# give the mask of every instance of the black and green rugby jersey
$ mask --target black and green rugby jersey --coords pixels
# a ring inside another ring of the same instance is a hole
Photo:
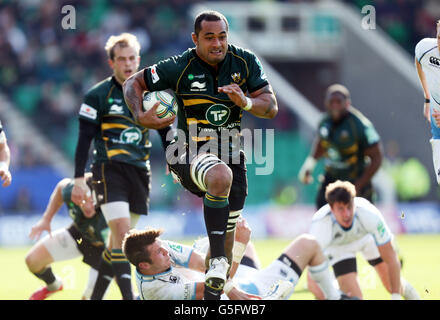
[[[321,146],[326,150],[325,169],[327,175],[336,179],[354,181],[362,175],[366,165],[366,161],[364,153],[366,149],[376,144],[380,141],[380,137],[372,124],[361,112],[354,108],[350,107],[346,116],[338,123],[334,123],[329,115],[324,116],[319,125],[318,133],[321,140]]]
[[[191,140],[196,142],[198,147],[210,140],[217,140],[216,144],[219,148],[221,144],[221,132],[225,129],[236,129],[239,133],[241,129],[241,119],[243,110],[232,102],[226,94],[217,92],[219,87],[233,83],[237,83],[244,92],[253,92],[267,85],[268,81],[258,58],[252,52],[229,44],[225,58],[218,66],[218,70],[203,61],[196,53],[195,48],[189,49],[179,56],[174,56],[144,69],[144,79],[149,91],[157,91],[171,89],[175,92],[179,104],[178,117],[178,128],[185,132],[187,141]],[[239,145],[233,145],[229,140],[229,152],[241,149]]]
[[[88,91],[81,106],[79,114],[80,118],[91,122],[100,126],[100,130],[94,138],[94,144],[95,148],[94,157],[94,163],[100,163],[110,161],[117,161],[126,163],[140,167],[149,169],[149,154],[151,146],[148,129],[136,124],[130,111],[125,102],[123,95],[122,86],[118,83],[114,77],[110,77],[97,84]]]
[[[97,246],[104,245],[109,230],[104,217],[100,209],[98,209],[95,215],[90,218],[86,218],[83,213],[80,207],[75,204],[71,201],[71,195],[73,187],[73,181],[71,181],[63,188],[62,193],[62,197],[68,208],[68,212],[74,223],[74,224],[84,237],[85,238]]]

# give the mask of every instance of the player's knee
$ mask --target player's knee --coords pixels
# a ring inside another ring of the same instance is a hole
[[[221,195],[228,194],[232,184],[233,175],[231,169],[227,166],[223,164],[219,164],[214,167],[206,174],[205,181],[208,191],[213,195]]]
[[[32,253],[28,253],[25,258],[25,262],[28,268],[31,272],[38,272],[42,267],[39,262],[36,256]]]
[[[301,248],[301,249],[306,251],[309,252],[313,252],[318,251],[320,247],[319,244],[314,236],[309,234],[301,234],[295,241]]]

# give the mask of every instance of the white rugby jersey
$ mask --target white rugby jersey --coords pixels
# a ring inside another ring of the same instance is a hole
[[[415,48],[415,56],[421,65],[427,80],[428,85],[431,98],[437,105],[440,105],[440,53],[437,44],[437,38],[425,38],[418,43]],[[435,107],[435,104],[430,104]]]
[[[141,300],[194,300],[196,297],[196,282],[204,282],[204,275],[198,272],[190,273],[186,272],[193,249],[192,247],[183,245],[175,242],[165,240],[161,240],[163,245],[168,251],[170,255],[172,265],[169,270],[159,274],[153,275],[144,275],[136,270],[136,283]],[[193,277],[198,274],[201,275],[197,278]]]
[[[330,247],[347,245],[362,238],[368,234],[372,234],[377,246],[383,245],[392,240],[393,236],[381,213],[372,203],[365,199],[357,196],[354,200],[354,216],[352,226],[348,229],[341,226],[336,220],[331,211],[329,204],[325,205],[317,212],[313,215],[310,233],[315,236],[321,247],[324,250]]]

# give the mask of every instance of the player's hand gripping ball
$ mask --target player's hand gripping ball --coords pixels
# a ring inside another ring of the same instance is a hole
[[[173,95],[165,91],[156,91],[152,92],[148,92],[144,94],[143,101],[143,108],[145,112],[149,110],[158,102],[161,102],[157,108],[156,113],[159,118],[168,118],[173,116],[177,114],[178,106],[176,99]]]

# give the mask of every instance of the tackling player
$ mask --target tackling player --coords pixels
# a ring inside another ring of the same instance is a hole
[[[71,195],[73,187],[73,180],[66,178],[59,182],[53,191],[43,217],[33,226],[29,236],[32,239],[38,239],[44,230],[50,233],[36,243],[30,250],[25,259],[26,264],[30,272],[47,284],[32,294],[29,300],[42,300],[63,289],[62,281],[54,275],[50,266],[53,262],[69,260],[83,255],[83,262],[91,266],[87,287],[83,295],[83,299],[90,299],[91,294],[97,277],[100,258],[105,248],[104,242],[108,228],[101,212],[94,204],[91,198],[87,198],[86,202],[80,206],[75,205],[71,199]],[[64,203],[68,205],[69,216],[74,220],[71,226],[51,232],[51,221]],[[92,180],[91,173],[85,175],[87,186],[91,185]],[[111,271],[105,275],[111,279],[114,275]],[[105,252],[106,256],[109,257],[109,252]]]
[[[223,289],[229,299],[238,300],[244,300],[260,298],[271,300],[288,299],[293,292],[296,284],[302,272],[307,265],[311,271],[314,278],[325,293],[327,299],[346,299],[333,285],[326,259],[319,246],[318,242],[310,235],[302,235],[292,242],[283,252],[278,259],[273,262],[266,268],[258,270],[253,262],[257,259],[253,246],[248,246],[251,231],[243,218],[238,221],[231,272],[230,277]],[[131,230],[124,240],[123,248],[126,255],[131,263],[136,266],[136,280],[141,299],[156,300],[199,300],[203,298],[205,289],[203,272],[207,269],[204,262],[204,256],[208,249],[206,238],[196,241],[195,248],[165,240],[160,239],[161,230],[150,229],[142,231]]]
[[[433,160],[434,167],[437,183],[440,184],[440,86],[440,32],[440,19],[437,23],[437,38],[427,38],[423,39],[416,45],[415,52],[415,62],[419,79],[423,88],[425,101],[423,111],[425,118],[430,122],[432,138],[430,140],[432,148]]]
[[[181,134],[167,150],[167,162],[174,177],[189,191],[204,199],[204,218],[210,245],[210,253],[207,257],[207,265],[205,299],[219,300],[231,261],[235,224],[242,211],[247,194],[247,184],[245,156],[240,144],[240,129],[243,110],[258,117],[271,119],[276,116],[278,110],[276,98],[257,57],[248,50],[228,44],[228,22],[223,15],[215,11],[207,11],[199,14],[195,19],[192,37],[195,47],[184,52],[180,55],[159,62],[136,73],[124,83],[124,95],[138,122],[148,128],[157,128],[157,120],[152,118],[151,112],[142,112],[142,95],[144,91],[154,91],[172,89],[175,93],[179,102],[178,125]]]
[[[9,186],[11,183],[12,178],[11,174],[9,170],[10,160],[10,151],[9,147],[7,143],[7,139],[1,122],[0,120],[0,178],[3,182],[2,186],[5,187]]]
[[[375,267],[385,287],[391,294],[391,299],[401,299],[401,295],[406,299],[420,299],[419,295],[411,285],[400,276],[400,263],[396,252],[392,244],[393,236],[380,211],[369,201],[360,197],[356,197],[356,190],[352,183],[339,180],[328,185],[326,189],[325,196],[328,203],[315,213],[313,217],[310,232],[317,240],[332,266],[341,290],[348,295],[362,298],[362,294],[357,277],[356,253],[361,252],[371,265]],[[373,245],[368,244],[369,240],[374,241]],[[320,293],[314,292],[318,297]]]
[[[93,178],[93,188],[96,193],[98,203],[111,231],[108,246],[111,250],[111,260],[102,258],[99,276],[91,298],[101,300],[109,282],[102,276],[110,267],[114,273],[123,298],[127,300],[132,300],[131,273],[130,265],[121,250],[122,241],[125,234],[131,227],[136,225],[140,215],[148,215],[148,200],[150,184],[150,173],[149,154],[151,146],[149,139],[149,130],[135,122],[132,113],[125,103],[122,88],[123,82],[138,70],[140,59],[139,52],[141,48],[136,37],[132,34],[124,33],[117,36],[112,36],[108,39],[105,48],[109,58],[108,62],[113,71],[113,75],[98,83],[87,92],[79,112],[79,136],[75,156],[74,188],[72,192],[72,201],[79,205],[83,202],[86,197],[84,174],[89,149],[92,139],[94,143],[94,156],[92,168]],[[165,128],[159,131],[164,148],[167,144],[166,135],[174,118],[158,120]],[[158,104],[152,109],[157,108]]]

